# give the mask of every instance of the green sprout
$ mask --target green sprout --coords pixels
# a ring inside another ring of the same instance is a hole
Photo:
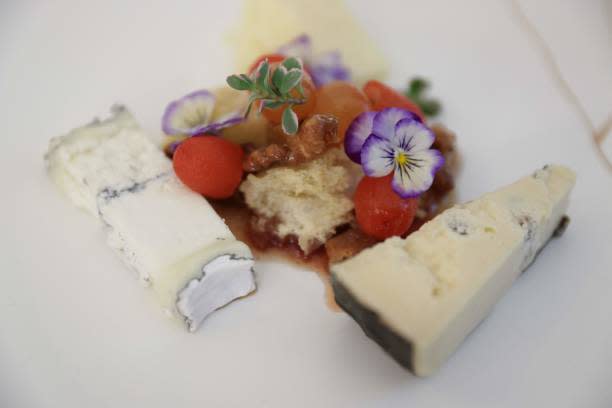
[[[261,63],[252,75],[242,74],[229,76],[226,81],[231,88],[241,91],[246,91],[250,93],[247,110],[244,117],[248,116],[255,101],[260,101],[260,109],[276,109],[282,106],[286,106],[282,114],[282,129],[286,134],[293,135],[297,133],[299,124],[297,115],[292,108],[307,101],[301,84],[304,74],[302,62],[297,58],[291,57],[282,61],[280,65],[272,72],[270,65],[267,59]],[[298,90],[296,98],[294,90]]]
[[[426,80],[419,77],[415,77],[410,82],[407,89],[404,91],[404,95],[418,105],[427,117],[434,117],[439,114],[442,108],[440,102],[436,99],[428,98],[424,95],[431,84]]]

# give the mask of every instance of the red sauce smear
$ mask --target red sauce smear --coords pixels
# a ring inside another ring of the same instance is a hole
[[[228,200],[217,201],[210,200],[210,203],[220,217],[222,217],[236,238],[244,242],[251,248],[256,259],[261,260],[283,260],[315,271],[321,279],[325,286],[325,298],[327,306],[334,311],[341,311],[335,301],[330,279],[328,256],[323,246],[306,257],[301,251],[294,236],[282,240],[272,235],[253,231],[250,224],[252,213],[240,199],[233,198]]]

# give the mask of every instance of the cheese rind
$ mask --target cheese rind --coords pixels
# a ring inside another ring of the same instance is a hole
[[[468,203],[454,207],[444,212],[405,239],[392,238],[345,262],[332,267],[332,278],[337,302],[358,321],[365,331],[399,362],[421,377],[436,371],[470,333],[487,315],[498,300],[522,271],[528,267],[562,222],[568,203],[569,194],[575,182],[575,176],[571,170],[560,166],[548,166],[513,184]]]
[[[253,257],[249,249],[244,243],[237,241],[229,229],[206,200],[183,185],[174,174],[171,163],[138,126],[128,111],[120,107],[115,107],[111,118],[76,129],[66,135],[53,140],[46,158],[50,176],[62,191],[79,207],[83,208],[102,222],[108,233],[108,243],[131,269],[137,272],[142,282],[152,287],[163,307],[184,322],[192,332],[208,314],[222,306],[255,290],[255,284],[252,269]]]

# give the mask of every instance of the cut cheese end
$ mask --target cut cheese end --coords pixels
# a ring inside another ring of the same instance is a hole
[[[253,256],[245,244],[236,240],[229,229],[204,198],[185,187],[174,175],[171,163],[138,126],[127,110],[118,107],[113,109],[113,117],[74,130],[67,135],[52,140],[50,149],[46,157],[50,176],[58,186],[78,207],[82,207],[101,221],[108,233],[108,243],[129,267],[137,272],[141,280],[152,288],[164,308],[185,322],[190,330],[194,331],[207,315],[235,299],[242,297],[256,289],[252,271]]]
[[[566,211],[570,192],[575,182],[575,174],[563,166],[546,166],[522,180],[466,204],[456,206],[442,213],[405,239],[393,238],[364,251],[354,258],[332,267],[332,279],[336,300],[361,326],[365,332],[402,365],[422,377],[435,372],[456,349],[466,337],[490,312],[493,306],[554,234],[567,223]]]
[[[242,19],[229,38],[235,51],[238,71],[244,72],[259,56],[275,52],[278,48],[302,34],[308,34],[312,39],[313,50],[315,54],[336,50],[340,51],[344,63],[350,68],[353,79],[360,85],[371,79],[384,80],[388,72],[388,65],[386,59],[354,17],[342,0],[312,0],[307,2],[302,0],[245,0]]]

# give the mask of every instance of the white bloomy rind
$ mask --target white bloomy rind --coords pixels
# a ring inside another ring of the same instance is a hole
[[[575,175],[570,169],[560,166],[547,166],[533,174],[497,191],[465,204],[456,206],[444,212],[405,239],[391,238],[332,268],[333,277],[363,309],[374,313],[379,323],[403,339],[409,349],[411,369],[418,375],[423,376],[431,374],[452,354],[465,338],[490,312],[494,305],[520,274],[534,259],[537,253],[553,235],[567,209],[569,195],[575,183]],[[370,323],[361,321],[367,330]]]
[[[163,307],[185,322],[190,331],[194,331],[207,315],[235,299],[242,297],[256,289],[252,269],[253,257],[248,247],[236,239],[224,222],[204,198],[185,187],[174,175],[171,163],[139,127],[129,112],[122,107],[115,107],[111,118],[104,121],[97,121],[52,140],[46,158],[50,177],[75,205],[84,209],[101,221],[108,231],[108,241],[129,267],[137,272],[142,282],[151,286]]]

